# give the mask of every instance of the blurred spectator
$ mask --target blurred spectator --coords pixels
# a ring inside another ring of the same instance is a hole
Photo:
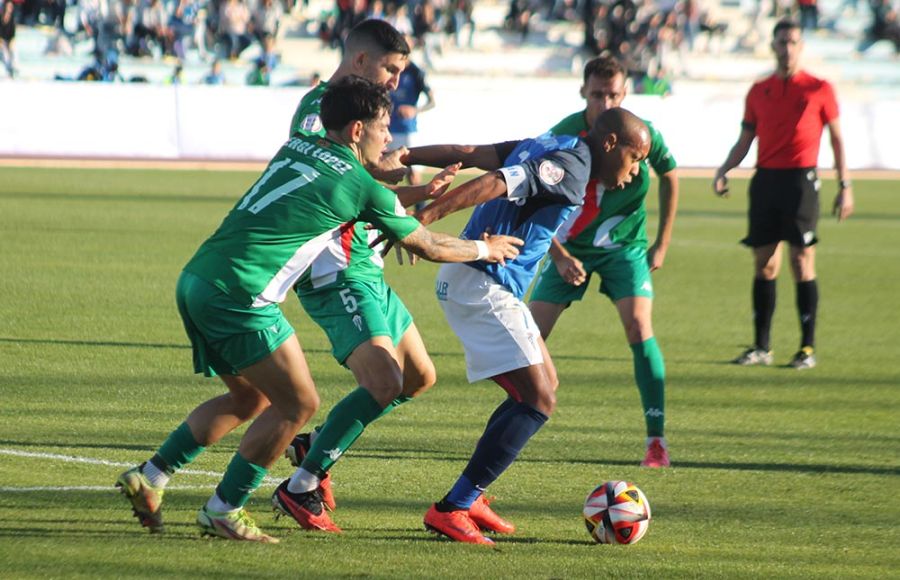
[[[717,55],[721,52],[722,44],[728,27],[727,23],[719,21],[712,8],[707,8],[700,16],[700,31],[707,34],[706,50]]]
[[[452,0],[450,6],[453,16],[453,32],[456,46],[472,48],[473,44],[475,28],[475,23],[473,15],[473,0]],[[463,42],[464,32],[466,40]]]
[[[265,59],[259,58],[254,62],[254,67],[247,76],[246,83],[249,86],[269,86],[270,82],[270,73]]]
[[[261,53],[260,58],[266,61],[267,68],[270,73],[278,66],[280,59],[275,47],[275,37],[272,35],[264,35],[261,40]]]
[[[401,147],[411,147],[415,145],[414,138],[418,130],[417,121],[418,114],[430,110],[435,107],[434,93],[426,81],[425,72],[410,60],[400,75],[397,88],[390,94],[393,107],[391,114],[389,129],[393,137],[392,148]],[[417,185],[421,183],[421,169],[413,167],[410,172],[408,177],[410,185]],[[420,99],[424,95],[426,100],[424,104],[419,106]],[[412,38],[407,36],[407,42],[411,44]]]
[[[897,11],[892,5],[890,0],[870,0],[870,7],[872,11],[872,24],[866,29],[864,37],[857,48],[858,52],[863,53],[870,49],[874,44],[881,40],[887,40],[893,44],[896,54],[900,54],[900,25],[898,21]]]
[[[10,78],[14,78],[16,74],[15,61],[15,41],[16,29],[15,6],[11,0],[5,0],[0,8],[0,58]]]
[[[259,0],[252,14],[253,34],[262,45],[265,37],[271,37],[273,40],[278,38],[282,18],[284,15],[284,9],[280,0]]]
[[[817,0],[797,0],[797,4],[799,9],[799,18],[802,31],[803,30],[817,30],[819,26],[818,21],[818,7]]]
[[[210,67],[210,70],[202,79],[203,84],[210,85],[221,85],[225,84],[225,78],[222,69],[222,65],[220,60],[214,59]]]
[[[244,0],[226,0],[219,10],[219,39],[223,44],[225,55],[232,60],[236,60],[244,50],[250,46],[252,39],[249,32],[251,20],[251,14]]]
[[[105,56],[96,55],[94,62],[80,71],[77,77],[73,78],[60,75],[55,75],[55,80],[71,81],[72,80],[94,82],[123,82],[124,80],[118,70],[118,61],[115,52]]]
[[[205,39],[205,35],[200,24],[200,16],[201,6],[199,0],[178,0],[174,11],[169,21],[169,27],[171,31],[172,45],[172,51],[179,60],[184,60],[186,56],[185,42],[193,42],[197,47],[201,59],[205,59],[207,54]]]
[[[171,32],[168,26],[169,15],[164,4],[159,0],[137,0],[141,3],[136,6],[133,32],[131,44],[127,49],[128,53],[134,56],[154,56],[154,50],[161,56],[167,54],[171,36]]]
[[[183,75],[183,66],[180,62],[175,65],[172,73],[165,79],[165,84],[170,85],[182,85],[184,80]]]
[[[73,49],[68,36],[62,31],[58,31],[48,38],[47,44],[44,50],[44,55],[49,56],[71,56],[73,53]]]

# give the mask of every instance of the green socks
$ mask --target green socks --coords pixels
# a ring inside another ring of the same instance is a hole
[[[194,438],[187,423],[183,422],[176,430],[172,432],[156,453],[149,461],[161,471],[170,475],[185,465],[190,463],[205,450]]]
[[[252,492],[260,486],[268,471],[266,468],[249,462],[236,452],[229,464],[221,482],[216,489],[216,495],[229,505],[239,509],[244,506]]]
[[[358,387],[336,404],[329,414],[324,425],[319,431],[301,466],[305,470],[322,478],[338,459],[355,441],[362,433],[367,425],[379,418],[410,398],[404,397],[396,399],[384,409],[374,399],[369,392],[362,387]]]
[[[660,437],[664,436],[665,410],[665,366],[663,356],[654,336],[644,342],[630,345],[633,355],[636,382],[639,390],[644,413],[648,437]]]

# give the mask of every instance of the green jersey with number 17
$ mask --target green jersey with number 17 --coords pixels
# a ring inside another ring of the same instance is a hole
[[[651,147],[647,158],[641,162],[638,175],[621,189],[607,190],[594,179],[588,183],[584,205],[578,209],[560,229],[556,236],[569,250],[577,253],[614,251],[624,247],[637,245],[647,247],[645,199],[649,189],[650,181],[648,162],[658,176],[675,169],[676,164],[661,135],[649,122],[645,121],[650,133]],[[583,111],[570,115],[557,124],[549,131],[555,135],[571,135],[586,136],[589,129]]]
[[[383,269],[384,264],[381,255],[381,247],[371,249],[368,245],[378,237],[379,231],[372,229],[366,229],[366,223],[358,222],[354,227],[353,234],[350,240],[350,253],[355,257],[354,262],[344,274],[344,278],[357,279],[370,279],[375,271]],[[325,131],[320,118],[322,96],[327,87],[328,82],[321,82],[303,96],[295,112],[290,127],[291,135],[324,136]],[[309,284],[297,286],[297,292],[302,293],[305,289],[309,289]]]
[[[420,226],[419,222],[407,214],[394,193],[376,182],[362,166],[350,148],[325,138],[296,136],[285,143],[259,178],[226,217],[216,232],[203,243],[184,269],[211,283],[243,305],[258,306],[281,302],[295,284],[315,284],[317,280],[332,281],[340,277],[357,257],[352,255],[349,240],[357,219],[372,223],[394,240],[403,239]],[[380,278],[383,272],[376,267],[371,277]]]

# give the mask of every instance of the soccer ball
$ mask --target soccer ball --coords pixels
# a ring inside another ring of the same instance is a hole
[[[623,481],[609,481],[595,488],[586,498],[583,509],[583,515],[587,530],[595,542],[606,544],[634,544],[644,536],[648,528],[651,515],[650,506],[643,492],[632,483]]]

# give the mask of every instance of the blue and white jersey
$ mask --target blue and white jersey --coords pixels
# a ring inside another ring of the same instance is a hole
[[[516,236],[524,240],[524,245],[515,260],[507,261],[505,267],[483,262],[472,262],[467,265],[485,272],[519,298],[523,298],[557,230],[577,207],[582,205],[590,173],[591,159],[589,147],[576,136],[554,136],[548,133],[534,139],[520,141],[505,160],[500,172],[507,184],[507,195],[477,206],[461,235],[463,239],[478,240],[485,231],[491,234]]]

